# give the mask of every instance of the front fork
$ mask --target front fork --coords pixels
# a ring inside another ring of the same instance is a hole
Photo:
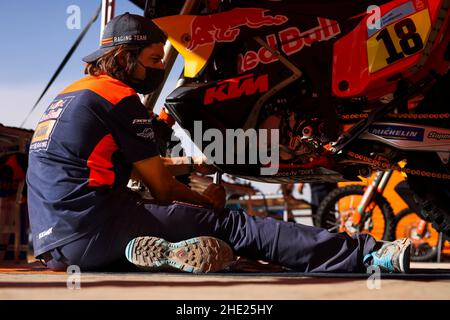
[[[357,208],[357,215],[353,219],[353,223],[358,226],[361,231],[364,227],[365,220],[370,217],[371,213],[375,206],[375,198],[377,194],[382,194],[386,187],[393,172],[393,170],[389,170],[387,171],[378,171],[375,177],[365,191],[361,200]]]

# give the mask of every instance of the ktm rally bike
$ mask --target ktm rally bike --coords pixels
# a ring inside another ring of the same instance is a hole
[[[202,131],[213,128],[224,132],[228,129],[279,129],[279,171],[272,175],[261,175],[261,169],[266,163],[229,164],[215,163],[221,171],[244,178],[272,183],[357,181],[361,175],[368,176],[375,170],[402,170],[408,177],[408,182],[415,194],[414,210],[433,223],[435,228],[450,237],[450,72],[450,24],[449,20],[450,0],[365,0],[230,1],[206,8],[199,14],[166,16],[153,21],[168,34],[169,41],[185,59],[184,73],[178,87],[167,97],[165,105],[176,121],[194,137],[195,121],[202,121]],[[402,169],[396,164],[404,160],[408,164]]]
[[[336,188],[325,197],[318,208],[315,225],[325,228],[332,232],[346,232],[350,234],[361,233],[370,233],[378,240],[386,240],[390,241],[406,237],[411,240],[411,260],[419,262],[431,261],[437,258],[440,263],[444,245],[442,234],[433,229],[429,223],[421,218],[409,207],[403,209],[394,215],[393,210],[388,200],[383,194],[392,176],[393,170],[386,171],[378,171],[371,182],[367,187],[357,184]],[[413,195],[406,181],[401,181],[395,186],[394,190],[407,205],[411,200]]]

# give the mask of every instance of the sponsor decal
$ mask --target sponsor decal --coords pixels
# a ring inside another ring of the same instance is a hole
[[[277,33],[279,34],[270,34],[266,36],[266,43],[273,48],[278,48],[277,36],[280,41],[281,51],[288,56],[298,53],[306,47],[310,47],[316,42],[327,41],[335,37],[341,33],[340,25],[336,21],[318,17],[318,26],[303,32],[296,27],[289,27]],[[247,51],[246,53],[238,55],[238,72],[241,73],[251,70],[258,66],[260,63],[265,64],[269,64],[278,60],[278,58],[265,48],[261,47],[258,51]]]
[[[153,128],[147,127],[142,132],[138,133],[137,132],[137,136],[141,137],[145,139],[153,139],[154,137],[154,133],[152,129]]]
[[[426,1],[428,0],[415,0],[414,3],[416,10],[419,11],[425,9],[427,5]]]
[[[63,109],[61,108],[59,108],[55,110],[51,110],[47,113],[46,113],[41,117],[40,122],[42,122],[53,119],[58,119],[61,114]]]
[[[371,37],[380,30],[387,26],[400,20],[403,18],[416,12],[415,5],[411,2],[407,2],[397,7],[383,15],[379,24],[379,28],[376,28],[368,29],[368,37],[370,38]]]
[[[270,26],[281,25],[288,21],[288,17],[281,15],[275,15],[265,14],[270,10],[258,8],[237,8],[230,11],[212,15],[198,16],[193,19],[191,26],[191,38],[189,43],[187,49],[192,51],[201,46],[218,42],[233,42],[240,33],[240,27],[246,26],[255,29],[265,26]]]
[[[369,133],[389,139],[394,139],[416,141],[423,141],[424,137],[424,129],[422,128],[404,126],[388,125],[374,125],[369,128]]]
[[[56,123],[56,120],[47,120],[49,121],[40,122],[37,127],[34,134],[33,138],[32,143],[48,140]]]
[[[152,120],[150,119],[134,119],[132,122],[132,124],[138,125],[147,124],[151,124]]]
[[[207,89],[205,93],[204,101],[204,105],[209,105],[216,101],[224,101],[240,97],[243,95],[249,96],[258,93],[268,92],[269,87],[268,74],[262,75],[255,79],[253,74],[249,74],[243,76],[219,82],[217,86]]]
[[[112,38],[113,43],[114,42],[133,41],[147,41],[147,35],[124,35],[120,36],[116,36]],[[105,43],[102,42],[102,44],[108,44],[108,42],[111,42],[110,38],[104,40]]]
[[[47,230],[43,232],[39,233],[38,238],[39,239],[41,239],[48,236],[52,234],[52,229],[53,229],[52,227]]]
[[[427,9],[414,13],[414,9],[411,2],[408,2],[410,6],[411,15],[409,11],[402,13],[400,12],[385,24],[380,30],[376,28],[369,30],[369,36],[374,32],[368,39],[366,44],[369,69],[369,73],[374,73],[380,70],[418,53],[423,50],[427,41],[432,26],[431,25],[430,13]]]
[[[430,139],[439,140],[450,140],[450,134],[448,133],[440,133],[435,131],[431,131],[428,135],[429,140]]]
[[[59,98],[55,99],[48,107],[42,116],[35,130],[30,146],[30,152],[43,149],[47,149],[49,142],[60,117],[69,104],[73,100],[74,96],[68,96],[70,97]]]
[[[68,100],[68,98],[64,98],[63,99],[59,99],[52,102],[49,106],[47,112],[50,111],[64,107],[64,106]],[[69,98],[73,98],[74,97],[69,97]]]

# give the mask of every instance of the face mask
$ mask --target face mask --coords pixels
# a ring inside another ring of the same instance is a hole
[[[139,60],[138,62],[141,66],[145,68],[145,77],[143,80],[139,79],[133,79],[133,82],[127,84],[137,92],[143,94],[148,94],[156,90],[160,86],[164,79],[165,71],[164,69],[153,68],[144,66]]]

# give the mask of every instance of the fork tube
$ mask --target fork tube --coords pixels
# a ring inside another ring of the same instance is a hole
[[[367,207],[373,199],[379,185],[382,180],[384,175],[384,171],[378,171],[376,175],[376,176],[372,182],[367,188],[359,205],[358,206],[358,212],[362,215],[363,215]]]
[[[382,194],[384,191],[392,175],[393,171],[394,170],[389,170],[385,172],[384,172],[381,180],[379,184],[377,189],[378,193]]]
[[[428,222],[422,219],[421,219],[417,227],[417,232],[419,236],[424,237],[426,233],[428,224]]]

